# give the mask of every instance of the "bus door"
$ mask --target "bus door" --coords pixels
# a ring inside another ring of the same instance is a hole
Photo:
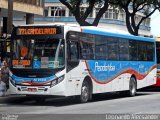
[[[67,74],[68,80],[68,88],[71,89],[70,91],[75,92],[76,88],[75,89],[76,83],[77,81],[81,81],[79,80],[80,78],[79,69],[78,64],[79,66],[79,51],[78,47],[79,49],[78,45],[79,46],[77,41],[70,41],[70,39],[67,43],[67,70],[68,76]],[[72,93],[74,94],[76,93]],[[73,90],[74,88],[74,91]]]

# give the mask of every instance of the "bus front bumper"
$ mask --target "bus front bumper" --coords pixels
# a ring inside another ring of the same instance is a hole
[[[67,96],[65,95],[65,91],[64,87],[65,89],[63,82],[60,83],[52,87],[48,86],[22,86],[18,85],[14,86],[9,80],[9,84],[10,94],[14,94],[25,95],[50,95],[63,96]]]

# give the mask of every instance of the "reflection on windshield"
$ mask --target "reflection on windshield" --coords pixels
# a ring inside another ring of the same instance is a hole
[[[31,68],[35,69],[48,68],[60,68],[64,66],[64,42],[61,38],[60,40],[56,39],[45,39],[47,40],[41,39],[37,39],[23,40],[17,39],[19,40],[14,40],[13,53],[13,57],[12,64],[14,68]]]

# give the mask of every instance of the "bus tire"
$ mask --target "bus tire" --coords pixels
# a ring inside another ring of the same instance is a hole
[[[137,86],[135,77],[131,77],[130,79],[129,86],[128,96],[131,97],[135,96],[137,91]]]
[[[90,86],[87,80],[84,80],[82,84],[81,91],[81,93],[80,98],[79,98],[81,103],[86,103],[90,98],[90,93],[91,95],[90,90]]]

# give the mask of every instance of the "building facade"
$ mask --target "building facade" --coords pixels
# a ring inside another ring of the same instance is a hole
[[[34,23],[34,15],[40,15],[42,16],[44,12],[44,0],[12,0],[13,2],[13,10],[12,15],[13,13],[13,18],[24,18],[26,23]],[[7,20],[10,16],[8,18],[8,3],[11,1],[7,0],[0,0],[0,27],[2,28],[5,24]],[[0,29],[1,30],[0,33],[3,33],[5,29],[4,27],[4,29]],[[14,25],[14,22],[13,23]]]
[[[42,17],[35,17],[34,21],[35,21],[36,24],[41,24],[57,22],[70,23],[72,23],[77,24],[77,23],[74,17],[67,7],[62,4],[59,0],[45,0],[44,9],[44,16]],[[98,25],[100,27],[102,27],[108,29],[120,31],[128,32],[127,28],[126,27],[125,17],[125,13],[123,10],[119,9],[114,9],[110,7],[103,15]],[[140,27],[139,34],[141,35],[145,35],[149,36],[151,35],[150,30],[150,18],[149,18],[145,20]],[[100,8],[97,6],[92,12],[87,20],[89,21],[93,21],[97,13]],[[17,25],[21,24],[25,24],[25,17],[17,17],[15,18],[14,19],[14,23]],[[138,13],[136,17],[137,22],[143,15],[142,13]],[[81,12],[85,11],[87,5],[83,4],[81,8]]]
[[[59,0],[46,0],[45,3],[45,12],[44,10],[45,17],[41,18],[37,18],[36,21],[37,23],[41,23],[42,21],[49,22],[59,22],[72,23],[76,23],[76,21],[74,17],[71,13],[68,8],[59,2]],[[126,27],[125,17],[125,13],[123,10],[119,9],[114,9],[110,7],[103,15],[98,26],[100,27],[104,27],[108,29],[116,30],[120,30],[123,31],[128,32],[128,31]],[[150,35],[150,18],[149,18],[145,20],[140,27],[139,34],[144,35]],[[100,8],[97,6],[92,12],[89,17],[88,20],[89,21],[93,21],[93,20],[98,12]],[[138,13],[136,17],[136,21],[138,21],[143,15],[142,13]],[[87,5],[83,4],[81,8],[81,12],[85,11]]]
[[[15,17],[19,22],[19,19],[23,19],[23,20],[25,24],[33,24],[34,22],[34,18],[37,16],[43,16],[44,10],[44,0],[0,0],[0,55],[2,59],[7,58],[7,53],[11,52],[10,51],[10,39],[7,37],[11,34],[13,26],[15,25]]]

